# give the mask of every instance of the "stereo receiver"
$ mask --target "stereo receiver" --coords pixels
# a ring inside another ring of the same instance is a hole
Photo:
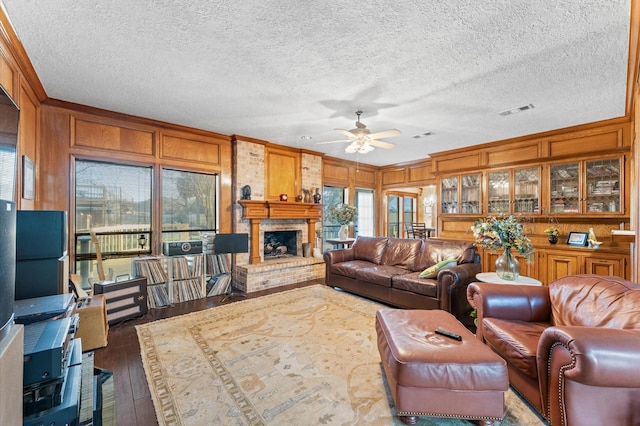
[[[185,241],[163,242],[163,254],[169,256],[177,255],[194,254],[202,253],[202,240],[191,240],[189,241]]]

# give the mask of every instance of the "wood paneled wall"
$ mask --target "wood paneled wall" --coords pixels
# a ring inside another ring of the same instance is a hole
[[[25,155],[35,162],[36,183],[38,175],[38,158],[37,148],[39,141],[39,130],[41,97],[44,92],[38,80],[33,84],[35,73],[19,43],[7,18],[4,14],[4,10],[0,8],[0,83],[21,109],[18,135],[16,181],[14,198],[18,209],[33,209],[37,207],[37,192],[35,200],[22,198],[23,174],[21,158]]]
[[[380,177],[382,189],[417,187],[436,184],[436,177],[433,172],[431,159],[423,159],[416,162],[380,167]]]
[[[618,152],[629,152],[632,142],[631,132],[632,122],[626,118],[621,118],[598,123],[594,123],[527,136],[488,143],[471,147],[441,152],[432,154],[432,172],[436,175],[500,167],[539,163],[543,161],[568,159],[586,155],[591,156],[600,153],[612,154]]]
[[[161,167],[218,174],[220,178],[220,206],[231,206],[231,137],[139,118],[134,118],[105,111],[57,102],[53,104],[45,103],[42,107],[42,125],[41,132],[43,143],[39,145],[38,209],[66,210],[72,213],[75,209],[73,203],[74,173],[73,164],[75,159],[83,159],[121,162],[126,164],[155,166],[154,181],[159,182]],[[219,225],[222,232],[231,232],[231,208],[221,208],[219,219]],[[159,252],[161,236],[156,233],[152,245]],[[157,183],[154,187],[154,199],[161,199],[161,188]],[[162,218],[159,209],[154,209],[154,223],[161,223]],[[74,218],[70,213],[70,225],[73,230]]]

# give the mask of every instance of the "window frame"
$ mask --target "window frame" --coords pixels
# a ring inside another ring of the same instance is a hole
[[[158,233],[161,244],[162,244],[166,241],[176,241],[174,240],[165,240],[164,236],[167,234],[186,231],[190,233],[195,232],[205,233],[212,232],[218,232],[219,228],[219,222],[220,186],[220,177],[218,173],[212,172],[208,172],[197,170],[191,170],[181,167],[175,167],[164,165],[159,167],[159,176],[158,180],[159,184],[158,198],[160,203],[158,213],[159,219],[159,228]],[[215,191],[213,203],[214,212],[213,213],[214,226],[210,228],[204,228],[200,229],[194,228],[188,228],[183,231],[169,230],[164,229],[164,197],[163,190],[164,186],[163,171],[171,171],[213,176],[215,181],[214,180]]]
[[[215,192],[213,205],[215,221],[215,228],[198,230],[202,232],[218,232],[220,225],[220,211],[222,178],[219,170],[206,170],[196,167],[186,167],[182,165],[160,164],[153,162],[131,160],[118,157],[110,158],[71,154],[70,159],[70,193],[69,208],[70,214],[69,235],[71,245],[68,253],[71,273],[77,273],[78,261],[97,261],[95,247],[90,247],[89,252],[79,254],[76,249],[79,244],[78,237],[90,238],[90,231],[77,232],[76,214],[77,204],[76,200],[77,170],[77,162],[82,161],[109,164],[120,166],[125,166],[149,168],[151,173],[150,188],[150,219],[149,228],[147,232],[133,231],[123,231],[114,233],[108,232],[97,232],[95,236],[124,235],[133,234],[137,235],[144,234],[146,238],[145,247],[134,252],[114,252],[102,253],[103,260],[131,258],[142,255],[158,255],[162,253],[162,237],[163,233],[162,224],[162,170],[165,169],[211,175],[215,176]],[[85,288],[86,283],[82,283]]]

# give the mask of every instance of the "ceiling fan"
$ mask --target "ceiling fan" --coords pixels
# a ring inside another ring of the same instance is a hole
[[[333,129],[345,135],[347,139],[324,142],[320,142],[317,144],[326,144],[346,142],[352,142],[345,149],[345,153],[360,153],[362,154],[370,152],[376,147],[391,149],[395,148],[394,144],[377,139],[380,139],[399,135],[401,133],[398,129],[393,129],[372,134],[360,120],[360,116],[363,112],[359,110],[354,113],[357,115],[356,128],[350,130],[340,129]]]

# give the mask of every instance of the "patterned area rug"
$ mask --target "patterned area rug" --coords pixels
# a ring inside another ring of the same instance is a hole
[[[315,285],[226,305],[173,318],[136,326],[141,348],[144,366],[159,425],[403,425],[397,416],[382,368],[376,344],[375,312],[384,306],[322,285]],[[545,424],[510,390],[506,396],[506,416],[498,425],[538,425]],[[472,423],[463,420],[420,417],[419,425],[468,425]]]

